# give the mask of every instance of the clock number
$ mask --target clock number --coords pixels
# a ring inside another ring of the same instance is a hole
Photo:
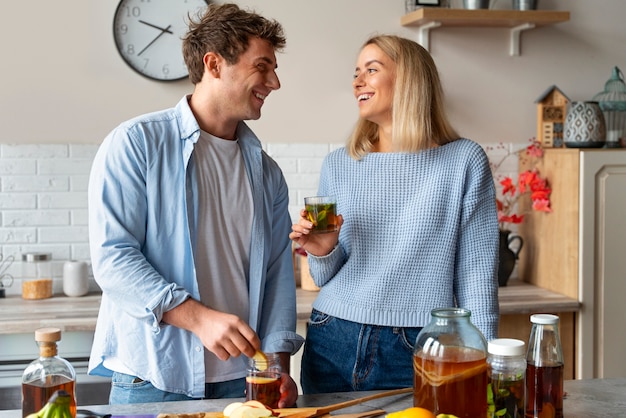
[[[127,6],[124,7],[126,17],[128,18],[132,17],[137,18],[141,15],[141,10],[140,8],[136,6],[131,8]]]
[[[126,54],[129,55],[134,55],[135,53],[135,51],[134,44],[128,44],[126,47]]]
[[[128,30],[128,25],[126,24],[121,24],[119,27],[118,31],[119,33],[124,35],[127,34]]]
[[[169,66],[168,64],[164,64],[162,67],[162,73],[165,75],[169,75],[170,69],[169,71]]]

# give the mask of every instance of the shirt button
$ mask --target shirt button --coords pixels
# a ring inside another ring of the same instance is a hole
[[[194,349],[196,349],[196,352],[200,352],[202,349],[202,348],[198,346]]]

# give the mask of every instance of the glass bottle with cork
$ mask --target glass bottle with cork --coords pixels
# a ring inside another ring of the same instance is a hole
[[[563,380],[564,362],[558,326],[559,322],[559,316],[548,314],[535,314],[530,317],[532,325],[527,354],[526,387],[526,398],[525,417],[530,418],[538,418],[546,416],[558,418],[563,418]]]
[[[70,409],[72,417],[76,417],[75,378],[75,371],[72,365],[66,360],[58,356],[57,342],[61,340],[61,330],[57,328],[42,328],[35,331],[35,336],[40,352],[39,358],[30,363],[23,373],[22,380],[22,416],[25,417],[32,413],[35,413],[42,409],[56,390],[64,390],[71,395]]]

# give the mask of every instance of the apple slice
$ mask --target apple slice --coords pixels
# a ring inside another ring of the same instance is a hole
[[[272,411],[266,408],[260,408],[252,407],[252,408],[244,410],[242,414],[242,418],[265,418],[272,417],[273,415]]]
[[[255,361],[256,367],[259,371],[262,371],[267,370],[268,366],[268,360],[266,355],[263,351],[257,350],[253,356],[253,360]]]
[[[223,413],[224,417],[229,418],[234,410],[239,407],[243,405],[243,403],[241,402],[234,402],[229,404],[224,408]]]
[[[256,408],[267,409],[272,410],[268,406],[257,400],[250,400],[243,403],[243,405],[246,405],[251,406]]]
[[[235,410],[232,410],[229,417],[232,418],[244,418],[244,412],[251,409],[260,409],[249,405],[245,405],[243,404],[233,409]]]

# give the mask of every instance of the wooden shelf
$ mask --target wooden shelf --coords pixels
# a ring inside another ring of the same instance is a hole
[[[427,50],[429,46],[429,30],[439,27],[485,27],[510,28],[510,55],[519,55],[520,49],[520,35],[522,31],[532,29],[536,27],[554,24],[569,21],[571,14],[567,11],[554,11],[532,10],[528,11],[508,10],[475,10],[423,7],[401,17],[401,26],[417,26],[420,31],[420,42]]]

